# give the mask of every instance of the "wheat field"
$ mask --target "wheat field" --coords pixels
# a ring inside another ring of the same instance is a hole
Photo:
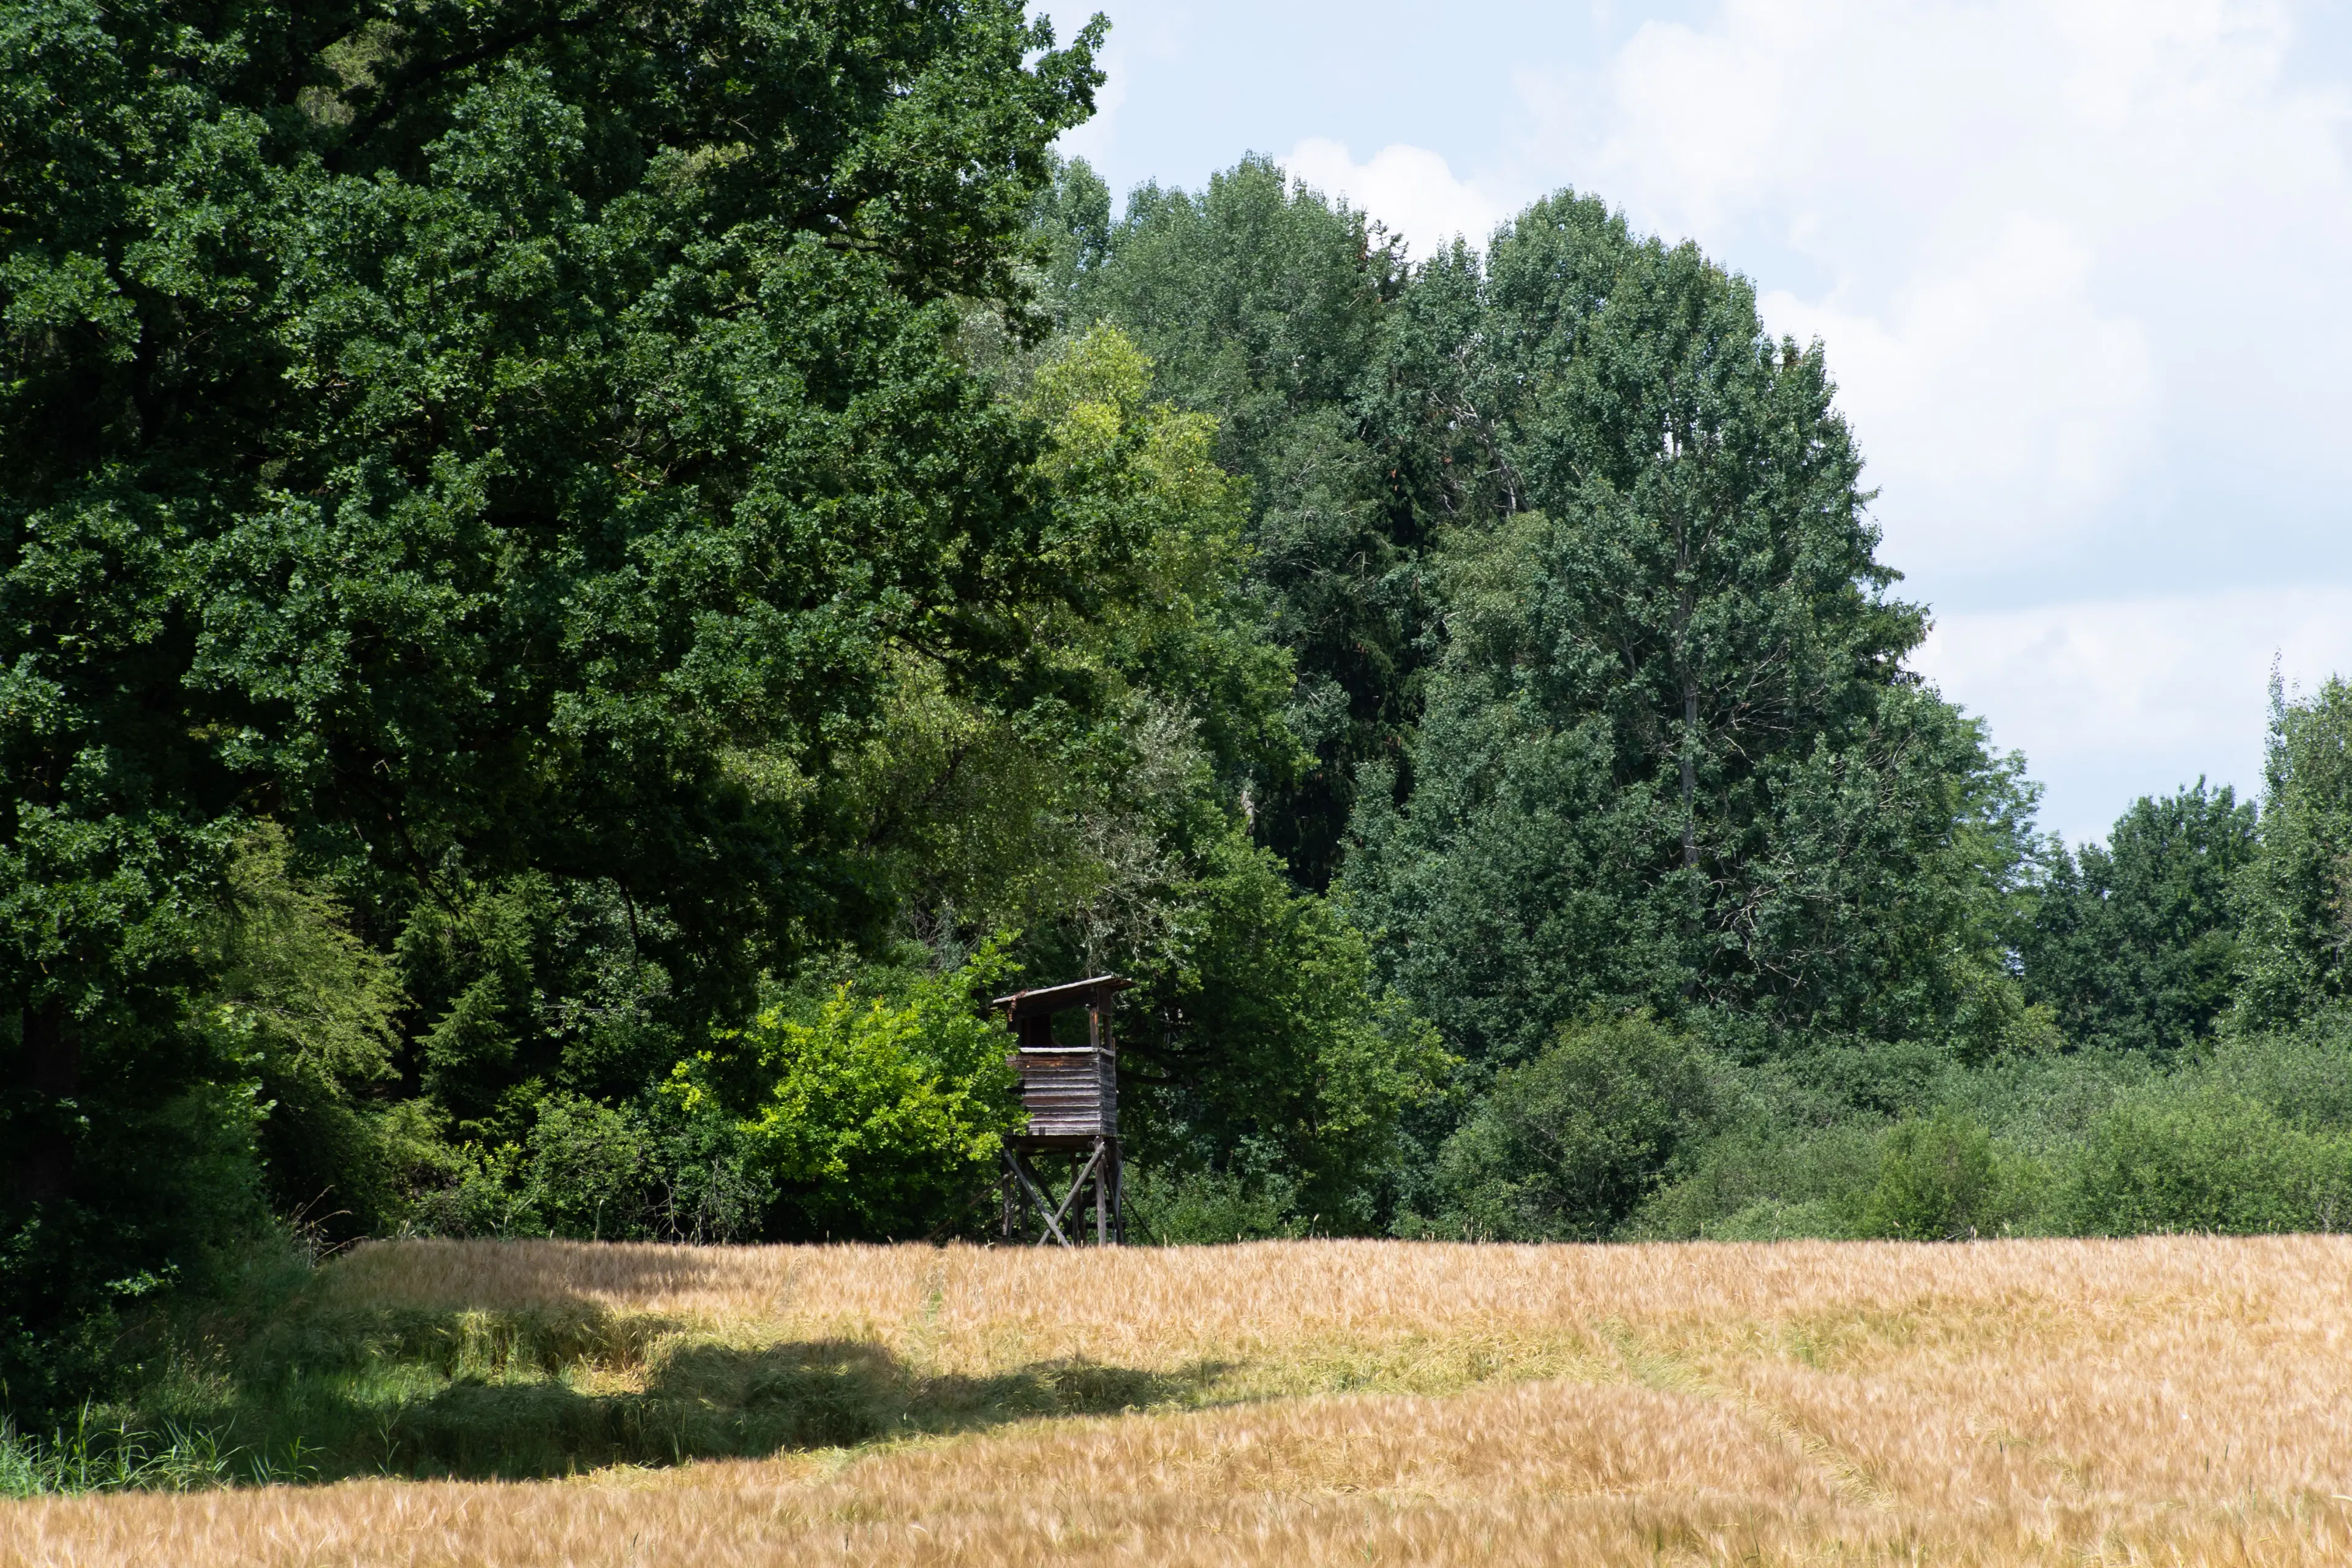
[[[47,1499],[0,1505],[0,1564],[631,1564],[1596,1563],[2342,1563],[2352,1554],[2352,1240],[2172,1238],[2118,1241],[1509,1247],[1341,1241],[1073,1253],[908,1247],[703,1249],[549,1243],[372,1245],[320,1277],[321,1300],[572,1322],[579,1350],[562,1374],[577,1389],[626,1390],[700,1347],[734,1346],[742,1368],[789,1347],[851,1348],[902,1372],[905,1386],[1041,1374],[1131,1391],[1133,1409],[1078,1418],[1013,1419],[758,1459],[618,1468],[531,1483],[360,1480],[327,1486]]]

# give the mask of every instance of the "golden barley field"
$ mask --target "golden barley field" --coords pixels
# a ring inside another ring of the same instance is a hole
[[[1338,1241],[1073,1253],[908,1247],[703,1249],[549,1243],[383,1244],[362,1249],[320,1280],[327,1298],[472,1313],[570,1314],[583,1348],[562,1374],[576,1390],[626,1389],[699,1353],[719,1378],[819,1348],[894,1367],[909,1391],[1036,1375],[1131,1393],[1130,1408],[1082,1416],[1007,1418],[756,1459],[616,1468],[534,1482],[396,1481],[37,1500],[0,1505],[0,1564],[613,1565],[1152,1563],[2352,1563],[2352,1239],[2179,1238],[1927,1245],[1807,1243],[1521,1247]]]

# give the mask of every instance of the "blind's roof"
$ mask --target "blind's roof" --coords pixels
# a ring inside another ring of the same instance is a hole
[[[1134,984],[1133,981],[1118,975],[1107,974],[1058,985],[1025,990],[994,999],[992,1005],[1008,1009],[1009,1016],[1017,1017],[1055,1013],[1075,1007],[1093,1005]]]

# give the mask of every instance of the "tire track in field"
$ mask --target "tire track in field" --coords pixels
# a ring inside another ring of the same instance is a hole
[[[1616,1348],[1626,1379],[1660,1392],[1681,1394],[1727,1405],[1796,1450],[1842,1497],[1858,1505],[1884,1510],[1895,1508],[1896,1499],[1866,1461],[1839,1443],[1832,1434],[1743,1389],[1728,1386],[1706,1375],[1695,1360],[1658,1347],[1619,1321],[1601,1325],[1601,1333]]]

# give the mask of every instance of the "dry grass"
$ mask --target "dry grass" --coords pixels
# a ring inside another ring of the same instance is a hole
[[[733,1249],[441,1244],[368,1247],[321,1282],[329,1302],[579,1316],[612,1346],[598,1375],[625,1384],[677,1345],[861,1342],[929,1377],[979,1376],[1083,1360],[1110,1377],[1152,1374],[1213,1408],[1004,1425],[959,1436],[528,1485],[364,1482],[317,1489],[56,1500],[0,1506],[0,1563],[632,1563],[1572,1562],[2347,1563],[2352,1542],[2352,1240],[2311,1238],[1998,1243],[1965,1247],[1830,1244],[1528,1249],[1339,1242],[1077,1254],[914,1248]]]

